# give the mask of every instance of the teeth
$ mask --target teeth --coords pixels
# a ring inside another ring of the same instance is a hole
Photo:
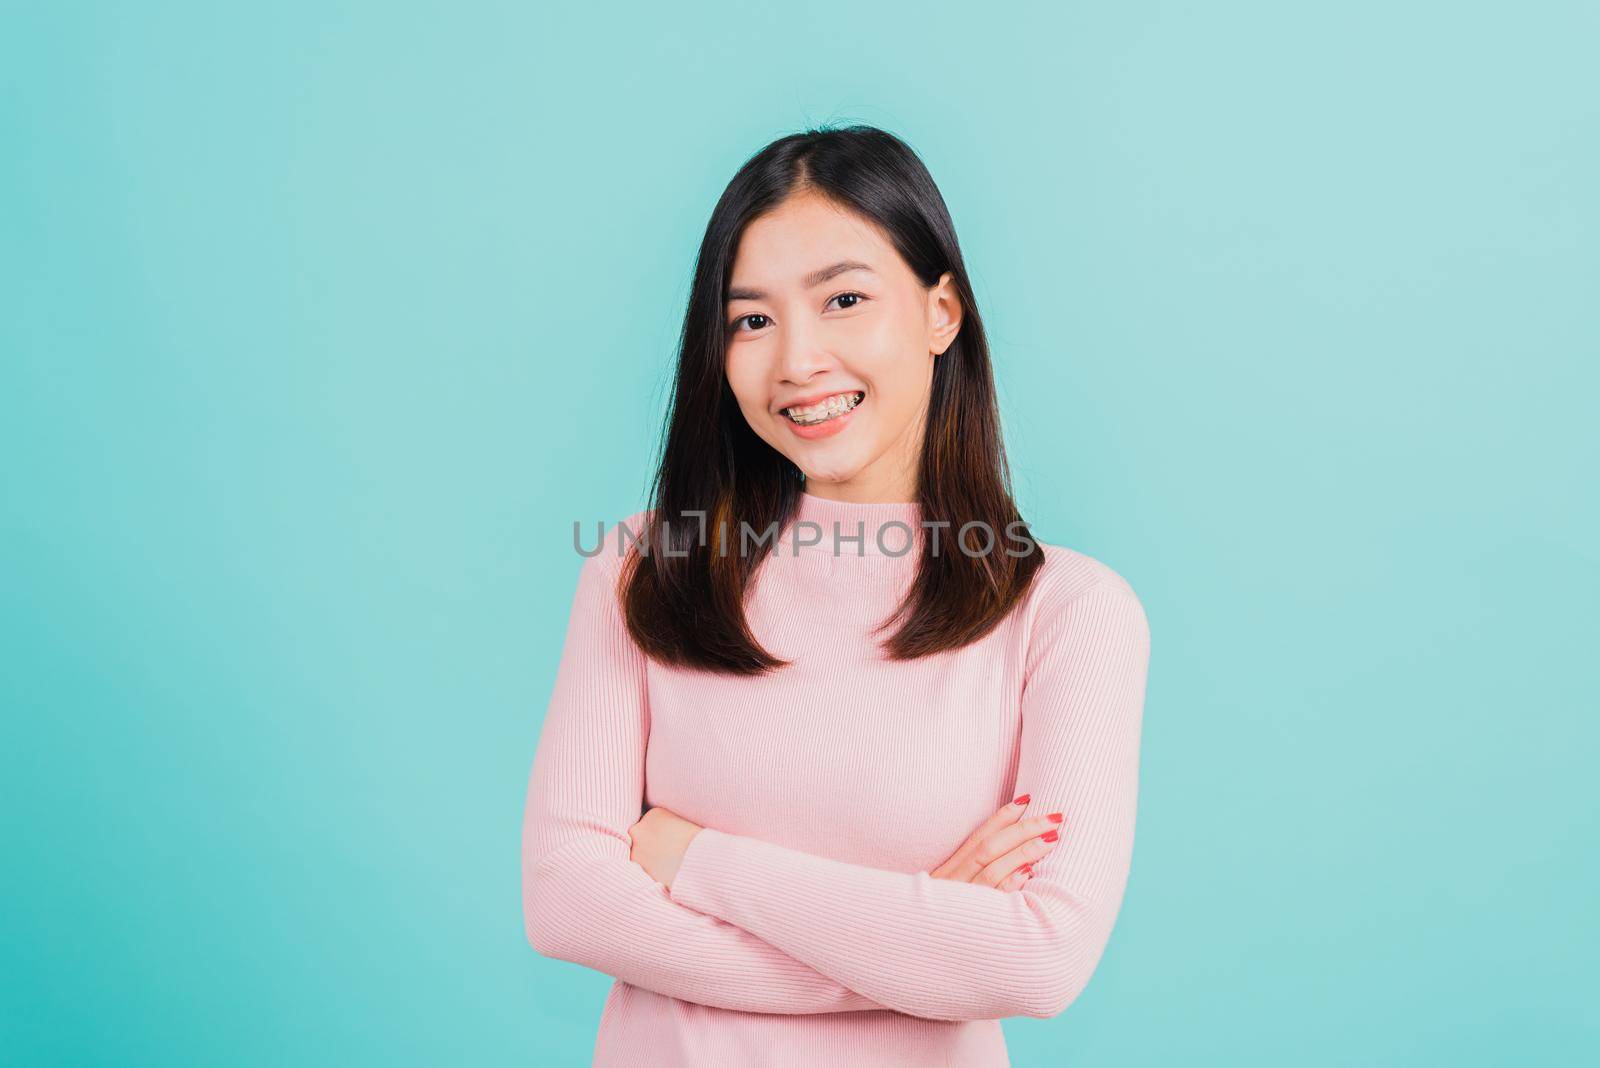
[[[797,407],[786,409],[785,414],[794,421],[802,425],[812,425],[826,421],[852,409],[864,398],[864,393],[857,391],[834,395],[815,405],[804,407]]]

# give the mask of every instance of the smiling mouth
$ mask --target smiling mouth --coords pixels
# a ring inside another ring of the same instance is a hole
[[[839,417],[857,407],[865,399],[864,391],[856,390],[837,394],[815,405],[782,409],[782,414],[795,424],[801,426],[815,426]]]

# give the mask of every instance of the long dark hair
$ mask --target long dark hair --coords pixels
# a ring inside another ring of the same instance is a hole
[[[721,194],[702,239],[681,338],[672,408],[652,486],[646,552],[632,551],[624,577],[623,612],[632,637],[646,654],[665,663],[739,675],[761,675],[790,663],[769,654],[753,637],[744,614],[745,587],[773,542],[742,551],[740,523],[757,533],[789,527],[805,484],[800,469],[751,430],[725,378],[725,297],[741,235],[752,220],[799,191],[814,191],[878,224],[922,284],[932,288],[948,270],[962,302],[963,318],[955,341],[935,360],[919,474],[918,502],[924,522],[947,520],[952,537],[968,522],[986,524],[996,547],[1002,530],[1016,550],[921,552],[917,578],[896,610],[874,632],[906,620],[882,647],[889,659],[908,660],[967,645],[993,630],[1024,595],[1044,557],[1013,502],[986,339],[948,208],[924,163],[902,139],[869,125],[811,129],[775,140],[746,161]],[[718,529],[727,530],[733,552],[719,548]]]

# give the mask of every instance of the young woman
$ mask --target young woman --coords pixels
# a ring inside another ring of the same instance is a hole
[[[1139,599],[1121,575],[1089,555],[1034,540],[1012,501],[985,338],[948,209],[914,151],[886,132],[861,126],[784,136],[747,161],[718,201],[700,249],[652,508],[625,518],[584,561],[527,794],[523,842],[523,899],[527,938],[538,952],[614,975],[592,1060],[601,1066],[1009,1065],[1000,1018],[1057,1015],[1083,991],[1104,950],[1125,891],[1132,850],[1150,631]]]

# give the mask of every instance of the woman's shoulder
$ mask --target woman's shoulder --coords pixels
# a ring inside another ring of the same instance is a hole
[[[1151,628],[1143,604],[1130,581],[1107,563],[1087,553],[1062,545],[1039,542],[1045,558],[1029,589],[1024,628],[1026,674],[1031,676],[1052,650],[1062,648],[1062,643],[1114,641],[1115,646],[1142,651],[1139,655],[1148,655]]]
[[[1141,618],[1145,615],[1142,602],[1129,579],[1103,560],[1082,551],[1063,545],[1045,542],[1035,538],[1043,554],[1043,562],[1028,592],[1034,616],[1050,616],[1062,612],[1085,596],[1101,590],[1109,600],[1119,602]]]
[[[627,559],[635,550],[635,546],[645,538],[654,511],[644,508],[619,518],[579,524],[575,529],[573,541],[575,550],[583,558],[580,565],[582,579],[601,578],[614,585],[618,581]]]

